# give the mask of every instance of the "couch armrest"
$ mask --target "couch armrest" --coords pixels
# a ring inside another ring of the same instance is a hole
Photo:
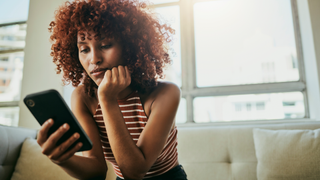
[[[27,137],[36,138],[37,134],[37,130],[27,129],[26,128],[14,127],[4,126],[0,125],[0,179],[3,180],[9,180],[11,177],[14,170],[15,165],[20,153],[20,151],[22,144]]]

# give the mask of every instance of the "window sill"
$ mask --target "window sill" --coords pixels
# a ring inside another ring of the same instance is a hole
[[[316,120],[307,118],[304,118],[300,119],[287,119],[269,120],[256,120],[238,121],[219,122],[197,123],[181,123],[177,124],[177,127],[198,127],[215,126],[221,126],[240,125],[248,125],[273,124],[293,123],[299,123],[314,122],[318,120]],[[319,122],[320,124],[320,121]]]

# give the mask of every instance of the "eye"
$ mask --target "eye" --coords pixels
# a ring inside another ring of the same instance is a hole
[[[101,47],[102,49],[106,49],[112,46],[110,45],[102,45]]]
[[[86,49],[82,49],[81,51],[80,49],[80,53],[86,53],[90,50]]]

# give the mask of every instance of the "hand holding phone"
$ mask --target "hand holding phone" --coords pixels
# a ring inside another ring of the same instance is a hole
[[[66,123],[63,125],[48,137],[48,133],[50,128],[53,126],[54,122],[51,118],[42,125],[40,130],[39,131],[37,139],[38,144],[40,145],[42,149],[42,153],[48,156],[53,162],[57,164],[61,164],[67,160],[71,157],[78,151],[79,151],[83,144],[79,141],[76,145],[75,143],[79,138],[79,133],[76,133],[64,142],[59,145],[57,145],[57,143],[62,136],[69,130],[70,126]]]
[[[77,143],[81,142],[82,146],[78,151],[84,151],[92,149],[92,143],[87,135],[61,96],[56,90],[48,90],[44,91],[27,95],[24,99],[24,102],[30,111],[34,116],[39,123],[42,127],[48,119],[53,119],[52,125],[50,123],[47,125],[51,125],[50,129],[46,130],[43,126],[40,131],[40,132],[45,131],[49,140],[54,133],[54,138],[59,137],[59,139],[54,145],[58,146],[70,139],[70,137],[77,133],[79,134],[79,138],[68,148],[68,150],[72,149]],[[67,124],[68,131],[67,129],[61,136],[56,134],[62,133],[64,123]]]
[[[78,151],[84,151],[92,149],[92,143],[91,141],[71,111],[59,93],[55,90],[48,90],[40,92],[27,95],[24,99],[24,102],[30,111],[39,123],[41,126],[38,136],[37,141],[42,149],[42,153],[48,156],[54,163],[58,164],[62,163],[74,155]]]

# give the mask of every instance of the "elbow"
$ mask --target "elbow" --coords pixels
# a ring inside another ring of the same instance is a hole
[[[147,172],[147,171],[139,169],[137,169],[137,166],[136,168],[124,169],[122,169],[120,168],[122,174],[124,178],[124,179],[135,180],[142,180],[146,174]]]
[[[119,168],[121,172],[124,179],[135,180],[142,180],[151,167],[150,165],[149,167],[145,161],[141,161],[137,160],[138,161],[131,162],[131,163],[127,161],[128,162],[124,163],[119,162],[118,165]]]
[[[105,180],[107,176],[107,173],[108,169],[107,164],[104,164],[104,166],[102,166],[102,170],[99,175],[101,175],[98,177],[102,179],[100,180]]]
[[[122,174],[124,178],[124,179],[133,180],[142,180],[144,178],[145,174],[146,173],[140,173],[142,174],[136,173],[133,173],[129,174]]]
[[[90,175],[87,177],[80,178],[80,180],[105,180],[107,176],[105,175],[107,174],[106,171],[103,173],[96,174],[94,175]]]
[[[107,173],[108,169],[106,165],[104,166],[105,165],[101,165],[99,169],[97,169],[98,171],[93,174],[87,174],[87,176],[80,179],[83,180],[105,180],[107,176]]]
[[[95,176],[97,177],[85,178],[82,180],[105,180],[106,178],[106,176]],[[81,179],[80,178],[80,180],[81,180]]]

